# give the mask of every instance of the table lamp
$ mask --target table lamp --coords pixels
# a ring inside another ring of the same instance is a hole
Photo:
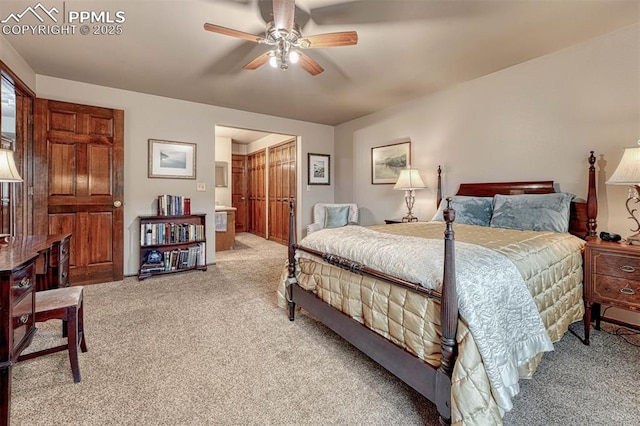
[[[421,178],[417,169],[413,169],[408,165],[406,169],[401,170],[399,177],[393,189],[396,190],[405,190],[405,202],[408,210],[407,215],[402,218],[402,222],[417,222],[419,219],[412,214],[412,210],[415,200],[415,196],[414,191],[417,189],[424,189],[426,186]]]
[[[615,185],[629,185],[629,194],[626,203],[626,207],[629,214],[629,218],[634,220],[636,224],[635,229],[631,229],[635,234],[627,238],[627,243],[636,245],[640,244],[640,223],[635,216],[636,208],[631,208],[630,204],[632,201],[636,204],[640,202],[640,146],[635,147],[625,148],[622,158],[611,178],[605,183]],[[640,141],[637,142],[640,145]]]
[[[19,173],[15,164],[13,150],[5,149],[0,149],[0,182],[5,182],[14,183],[23,181]],[[13,232],[15,217],[15,200],[11,200],[11,207],[10,228]],[[12,234],[0,234],[0,247],[7,244],[6,239]]]

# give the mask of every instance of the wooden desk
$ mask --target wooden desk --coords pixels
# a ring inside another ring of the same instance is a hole
[[[9,244],[0,248],[0,426],[9,425],[11,385],[11,369],[21,353],[31,343],[35,330],[34,314],[36,281],[36,273],[41,276],[44,289],[63,284],[68,286],[68,249],[70,234],[60,234],[62,235],[10,237]],[[31,312],[18,316],[13,316],[17,306],[24,312]],[[63,271],[66,264],[66,273],[64,279],[60,279]]]

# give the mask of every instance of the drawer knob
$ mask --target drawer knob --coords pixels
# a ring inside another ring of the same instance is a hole
[[[20,316],[19,321],[22,324],[26,324],[29,318],[29,314],[24,314]]]
[[[18,285],[20,288],[24,288],[29,286],[30,285],[30,281],[29,277],[23,277]]]
[[[635,293],[635,291],[633,289],[626,287],[620,289],[620,292],[626,295],[634,295]]]
[[[635,272],[635,268],[631,266],[625,265],[621,266],[620,265],[620,270],[627,273],[631,273]]]

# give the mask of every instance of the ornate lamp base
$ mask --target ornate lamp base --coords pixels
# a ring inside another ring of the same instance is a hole
[[[408,215],[403,217],[402,220],[403,223],[412,222],[418,222],[418,218],[410,213]],[[640,244],[640,241],[639,242]]]
[[[640,233],[637,233],[633,235],[626,238],[626,243],[632,245],[640,245]]]

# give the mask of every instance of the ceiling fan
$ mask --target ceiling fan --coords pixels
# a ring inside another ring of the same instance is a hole
[[[294,21],[295,8],[295,0],[273,0],[273,21],[268,22],[264,37],[209,23],[204,23],[204,29],[213,32],[261,44],[266,44],[274,48],[246,64],[243,68],[249,70],[254,70],[268,62],[274,67],[286,70],[290,64],[299,62],[301,67],[313,76],[321,73],[325,70],[313,59],[299,49],[319,48],[356,45],[359,37],[355,31],[329,33],[302,37],[300,26]]]

